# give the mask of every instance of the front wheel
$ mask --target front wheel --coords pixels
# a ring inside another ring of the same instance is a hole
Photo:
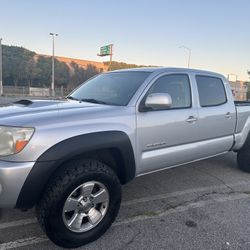
[[[50,239],[56,244],[60,246],[69,248],[78,247],[98,239],[101,235],[105,233],[115,219],[119,210],[121,199],[121,186],[119,180],[113,170],[106,165],[96,160],[76,160],[68,163],[62,168],[63,170],[54,177],[49,184],[41,200],[37,206],[37,217],[42,227]]]

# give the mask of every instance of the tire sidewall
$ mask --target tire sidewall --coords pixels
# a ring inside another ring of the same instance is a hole
[[[63,188],[63,192],[56,197],[54,204],[51,205],[47,221],[46,219],[45,228],[47,233],[51,240],[60,245],[61,245],[61,242],[57,242],[57,238],[65,240],[65,245],[71,244],[71,245],[76,247],[81,245],[86,244],[97,239],[110,227],[116,216],[119,210],[121,199],[121,190],[119,182],[115,181],[112,177],[104,173],[100,172],[98,173],[86,173],[75,178],[73,182],[66,184]],[[62,215],[63,213],[63,208],[66,200],[72,192],[74,190],[80,185],[90,181],[97,181],[103,184],[107,189],[109,193],[109,204],[107,212],[101,222],[89,231],[81,233],[74,232],[68,229],[64,223]]]
[[[243,171],[250,173],[250,147],[245,147],[241,149],[237,154],[237,160],[239,168]]]

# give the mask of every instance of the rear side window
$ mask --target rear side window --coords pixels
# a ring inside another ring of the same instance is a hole
[[[216,106],[223,104],[227,102],[227,99],[225,90],[224,85],[221,79],[216,77],[204,76],[199,76],[196,76],[196,80],[198,88],[200,105],[203,107]]]

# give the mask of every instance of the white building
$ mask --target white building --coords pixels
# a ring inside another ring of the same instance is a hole
[[[243,101],[247,100],[247,96],[248,86],[247,82],[243,81],[242,81],[236,80],[238,81],[229,81],[232,91],[233,95],[235,100]]]

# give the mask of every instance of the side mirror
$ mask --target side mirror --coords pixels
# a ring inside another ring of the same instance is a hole
[[[167,93],[154,93],[149,95],[148,95],[145,101],[145,107],[154,110],[161,110],[169,108],[172,104],[172,100],[171,96]]]

